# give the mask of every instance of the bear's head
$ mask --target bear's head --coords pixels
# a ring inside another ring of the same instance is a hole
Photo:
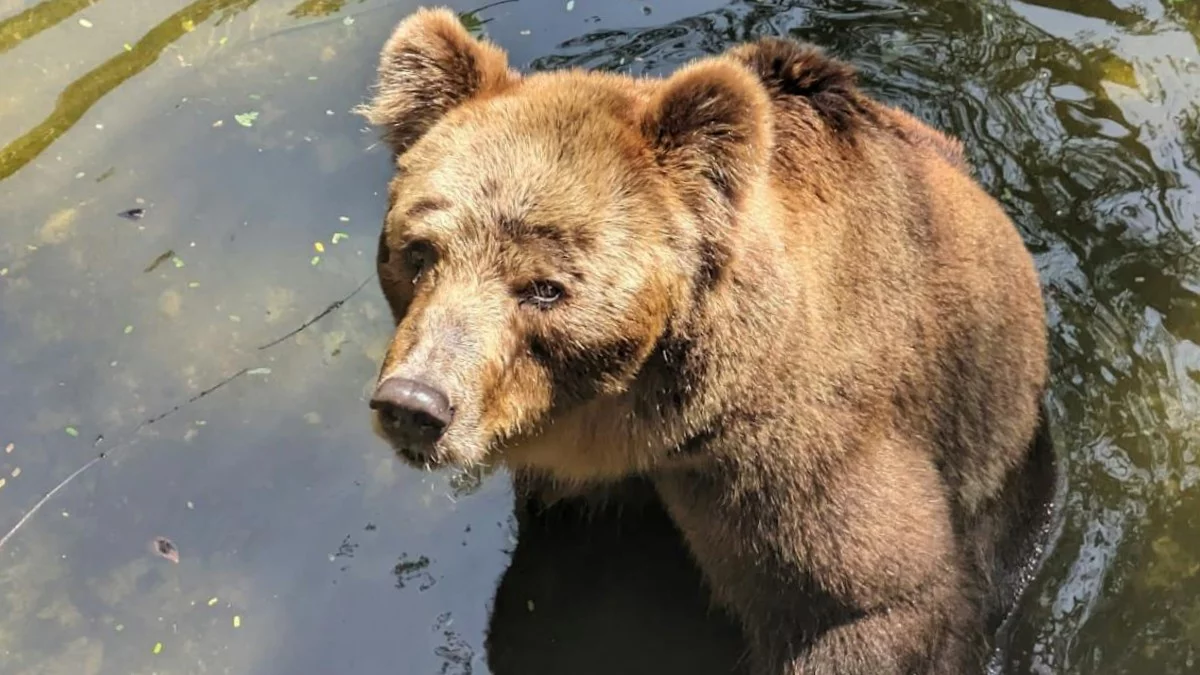
[[[667,336],[679,332],[698,297],[720,272],[722,228],[732,222],[747,194],[765,173],[770,153],[770,103],[760,82],[741,64],[720,57],[693,63],[665,81],[570,71],[524,76],[510,69],[503,51],[468,34],[451,11],[424,9],[402,21],[382,51],[375,96],[361,111],[393,150],[396,170],[377,256],[379,279],[397,325],[371,401],[380,430],[406,460],[427,466],[484,464],[498,459],[553,468],[603,463],[589,446],[612,438],[619,402],[637,387],[645,365]]]

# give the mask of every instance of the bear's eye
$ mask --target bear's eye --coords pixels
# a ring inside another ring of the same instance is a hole
[[[435,262],[436,252],[428,241],[419,240],[411,243],[404,250],[405,263],[413,274],[412,283],[417,283],[425,271]]]
[[[547,280],[539,280],[530,283],[519,292],[520,303],[539,309],[548,309],[562,299],[565,294],[564,288],[558,283]]]

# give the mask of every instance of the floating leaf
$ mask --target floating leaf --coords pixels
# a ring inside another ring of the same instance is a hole
[[[319,262],[320,261],[320,257],[319,255],[317,256],[313,256],[310,262],[311,266],[316,266]]]
[[[195,28],[194,21],[190,18],[186,18],[180,23],[183,29],[188,32],[192,32]]]
[[[69,426],[65,428],[65,433],[72,437],[78,437],[79,433],[74,427]]]
[[[161,653],[163,649],[163,644],[160,642],[156,642],[153,648],[152,652],[155,656]]]
[[[235,121],[240,125],[244,127],[252,127],[260,114],[256,111],[251,111],[235,115]]]
[[[571,12],[574,8],[575,4],[575,0],[568,0],[566,4],[566,11]]]
[[[346,216],[339,216],[339,221],[342,222],[349,222],[350,218]]]
[[[161,557],[174,563],[178,564],[180,560],[178,548],[169,539],[159,536],[153,539],[150,544],[152,552]]]
[[[331,243],[337,245],[340,241],[350,238],[346,233],[338,232],[334,232],[331,238]]]
[[[14,443],[9,442],[6,446],[5,449],[5,453],[7,454],[11,453],[14,449],[15,447]]]
[[[354,18],[350,16],[348,16],[343,19],[342,23],[347,26],[351,26],[354,22]]]
[[[207,603],[209,607],[215,606],[216,605],[218,601],[218,597],[214,596]]]
[[[0,276],[7,276],[9,270],[6,266],[5,268],[0,268]]]
[[[123,49],[127,52],[131,52],[133,49],[132,45],[128,43],[124,43],[123,45]]]
[[[324,244],[318,241],[314,243],[314,249],[319,253],[323,253],[325,249]]]
[[[85,28],[89,28],[93,27],[93,23],[86,18],[82,18],[78,20],[79,25]]]
[[[134,329],[135,328],[131,325],[126,325],[124,329],[123,328],[123,333],[127,335],[132,333]]]
[[[241,620],[240,615],[235,615],[233,618],[233,627],[235,628],[239,628],[241,624]]]
[[[173,265],[177,268],[181,268],[185,266],[185,263],[178,257],[176,256],[172,258]]]
[[[4,487],[6,483],[6,479],[4,478],[0,478],[0,488],[2,488]]]

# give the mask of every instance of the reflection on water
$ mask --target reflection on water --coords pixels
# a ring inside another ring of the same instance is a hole
[[[0,532],[9,532],[50,489],[86,465],[0,548],[0,654],[6,673],[206,672],[389,672],[552,673],[577,658],[583,672],[726,672],[738,664],[737,640],[724,617],[706,614],[693,570],[657,515],[599,522],[586,534],[560,523],[516,525],[504,477],[422,476],[397,465],[370,431],[363,399],[389,332],[386,309],[370,275],[389,158],[348,111],[366,96],[377,52],[392,25],[416,4],[397,0],[170,0],[0,2],[0,193],[5,215],[0,237]],[[963,137],[978,175],[1013,215],[1036,257],[1046,291],[1055,370],[1052,398],[1057,438],[1070,467],[1062,538],[1007,637],[1006,670],[1013,673],[1193,673],[1200,636],[1200,473],[1197,469],[1200,339],[1197,183],[1200,176],[1200,5],[1191,2],[860,0],[643,2],[521,0],[507,3],[452,3],[474,30],[493,36],[530,70],[579,66],[655,74],[755,35],[788,34],[820,43],[858,66],[871,92]],[[178,565],[152,553],[155,536],[178,546]]]

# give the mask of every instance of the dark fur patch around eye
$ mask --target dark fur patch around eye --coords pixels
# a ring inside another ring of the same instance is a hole
[[[530,354],[549,374],[553,389],[553,406],[558,407],[568,406],[592,399],[601,391],[606,383],[627,373],[638,353],[638,344],[635,340],[622,338],[598,345],[590,345],[581,351],[563,349],[555,337],[534,337],[530,343]]]
[[[447,209],[451,205],[446,200],[433,198],[419,200],[408,208],[405,212],[405,218],[411,220],[430,213]]]

